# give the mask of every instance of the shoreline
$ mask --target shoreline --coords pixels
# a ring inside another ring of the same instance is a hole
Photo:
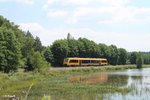
[[[115,66],[110,65],[106,66],[86,66],[82,67],[84,66],[80,67],[51,67],[49,70],[49,72],[73,72],[88,71],[92,71],[96,72],[101,71],[99,72],[103,71],[101,72],[106,71],[115,71],[120,70],[133,69],[137,69],[136,65],[117,65]],[[150,68],[150,65],[143,65],[142,69],[143,68]]]

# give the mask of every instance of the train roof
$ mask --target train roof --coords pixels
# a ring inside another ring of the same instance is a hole
[[[73,57],[69,57],[66,59],[72,59],[85,60],[108,60],[105,58],[83,58]]]

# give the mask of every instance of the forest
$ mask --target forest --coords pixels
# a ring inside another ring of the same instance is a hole
[[[109,46],[103,43],[96,43],[93,41],[86,38],[81,38],[75,39],[69,32],[65,39],[56,40],[48,46],[43,46],[41,42],[39,37],[34,37],[30,31],[25,32],[18,28],[20,27],[19,26],[0,15],[0,71],[6,73],[16,71],[20,68],[22,68],[26,70],[27,71],[35,71],[40,72],[42,69],[47,68],[51,66],[57,67],[58,66],[63,66],[63,59],[67,57],[83,57],[88,58],[86,57],[95,58],[107,58],[110,65],[121,65],[132,64],[136,64],[138,56],[142,56],[142,62],[145,64],[150,64],[150,52],[141,52],[137,51],[133,52],[128,52],[126,49],[122,48],[117,48],[117,46],[113,45],[109,45]]]

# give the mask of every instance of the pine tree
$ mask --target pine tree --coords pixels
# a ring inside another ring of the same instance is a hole
[[[43,48],[42,44],[39,37],[36,37],[33,45],[34,50],[37,51],[42,52]]]

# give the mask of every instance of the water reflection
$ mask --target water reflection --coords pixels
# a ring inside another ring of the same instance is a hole
[[[115,94],[110,93],[112,94],[105,94],[103,99],[106,100],[130,100],[128,99],[133,100],[149,100],[150,96],[149,93],[150,95],[150,69],[148,68],[146,69],[139,70],[133,69],[135,70],[129,70],[121,72],[117,72],[107,73],[112,75],[116,74],[114,75],[126,75],[128,76],[127,83],[124,87],[128,87],[133,89],[132,90],[130,93],[126,94],[114,93]]]
[[[77,82],[89,84],[99,83],[103,84],[107,82],[108,82],[108,74],[106,73],[99,73],[101,74],[96,74],[92,76],[81,76],[68,78],[69,81],[73,82]]]
[[[130,92],[127,94],[115,93],[111,93],[103,94],[103,100],[149,100],[150,96],[150,68],[147,68],[145,69],[140,70],[136,69],[123,71],[111,72],[99,73],[94,75],[84,76],[72,77],[68,79],[69,81],[74,82],[78,82],[88,84],[109,84],[118,85],[120,87],[124,87],[131,88],[131,92]],[[98,93],[97,96],[99,95]]]
[[[78,82],[88,84],[110,84],[123,86],[127,84],[127,82],[128,76],[126,75],[119,75],[107,73],[99,73],[97,74],[84,76],[80,76],[68,78],[69,81],[74,82]]]

